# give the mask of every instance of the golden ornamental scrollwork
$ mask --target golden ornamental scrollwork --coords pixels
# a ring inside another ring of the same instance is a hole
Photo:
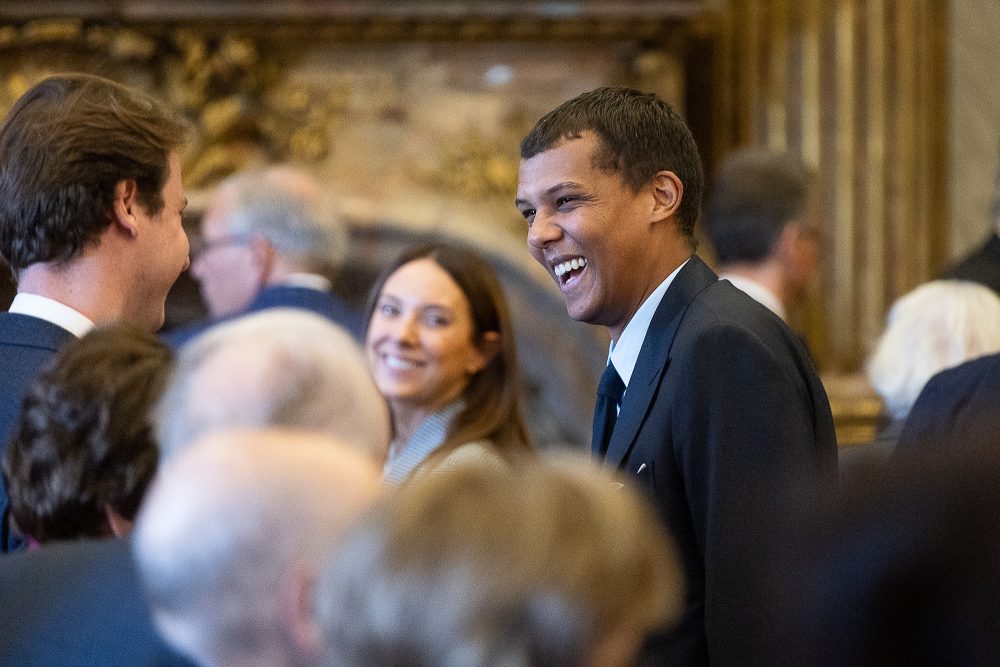
[[[217,25],[195,21],[129,24],[111,20],[47,19],[0,25],[0,114],[34,82],[49,73],[71,69],[94,72],[151,90],[183,111],[195,130],[184,163],[186,185],[195,191],[205,189],[235,170],[265,162],[287,160],[322,166],[361,158],[373,172],[405,176],[405,186],[470,202],[502,202],[506,211],[516,186],[518,142],[530,125],[516,100],[495,100],[504,94],[445,89],[474,105],[479,94],[492,98],[502,120],[485,128],[456,126],[421,112],[420,104],[434,104],[415,91],[423,85],[446,87],[434,67],[388,59],[383,69],[366,62],[344,65],[329,53],[346,44],[368,44],[402,40],[461,41],[595,38],[624,41],[615,53],[624,60],[626,74],[646,88],[662,90],[665,82],[678,80],[676,60],[659,49],[667,24],[661,17],[645,21],[608,17],[577,19],[529,18],[516,15],[409,21],[383,17],[377,20],[329,22],[311,25],[246,21]],[[399,163],[379,155],[371,159],[355,154],[365,138],[375,140],[384,132],[399,139]],[[308,60],[323,51],[329,60]],[[477,118],[467,110],[460,122]]]
[[[521,129],[510,127],[499,136],[488,136],[477,130],[468,130],[446,142],[440,142],[440,153],[434,159],[411,167],[411,174],[415,180],[442,194],[449,194],[473,201],[491,198],[508,198],[516,189],[518,165],[517,152],[511,148],[517,146]]]
[[[263,59],[260,39],[234,31],[216,35],[195,27],[130,27],[107,22],[89,23],[79,19],[43,19],[17,24],[0,24],[0,115],[34,83],[49,74],[69,70],[88,71],[152,89],[182,111],[191,120],[195,139],[189,147],[185,164],[185,180],[194,189],[205,187],[239,168],[270,160],[292,160],[313,164],[325,158],[330,152],[330,130],[341,106],[330,105],[330,92],[306,85],[283,82],[282,75],[289,63],[281,53],[270,53]]]
[[[329,153],[329,113],[323,105],[325,98],[323,91],[304,85],[289,85],[282,77],[289,64],[281,54],[260,55],[264,49],[256,38],[236,33],[213,36],[191,29],[178,29],[172,36],[177,56],[166,67],[168,85],[180,105],[196,122],[198,145],[186,166],[187,179],[193,188],[204,187],[234,171],[252,164],[275,160],[291,160],[303,163],[317,163]]]

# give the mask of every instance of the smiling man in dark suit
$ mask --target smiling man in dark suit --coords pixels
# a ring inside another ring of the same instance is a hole
[[[651,494],[680,546],[689,586],[685,616],[678,630],[656,643],[655,656],[666,664],[746,664],[753,661],[759,640],[754,623],[759,612],[758,587],[767,545],[766,528],[791,486],[832,482],[836,475],[836,436],[827,396],[804,349],[780,318],[715,274],[692,252],[703,187],[702,167],[694,139],[680,116],[655,96],[626,88],[601,88],[576,97],[543,117],[522,142],[516,205],[527,222],[529,251],[555,279],[572,318],[608,327],[612,341],[609,364],[601,383],[593,445],[596,456],[632,475]]]

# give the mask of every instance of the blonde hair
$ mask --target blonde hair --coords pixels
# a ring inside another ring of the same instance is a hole
[[[563,459],[557,462],[527,464],[515,472],[469,466],[438,475],[419,476],[390,496],[347,539],[322,576],[317,598],[319,615],[331,664],[355,665],[376,664],[390,656],[414,666],[446,664],[487,665],[513,659],[515,664],[580,664],[606,638],[626,629],[638,639],[679,619],[684,596],[682,568],[677,552],[648,501],[632,488],[620,484],[589,461]]]

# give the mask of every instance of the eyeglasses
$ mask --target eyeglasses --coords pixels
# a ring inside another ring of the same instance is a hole
[[[223,247],[242,244],[246,243],[246,239],[239,236],[226,236],[211,240],[201,239],[196,239],[192,245],[190,254],[193,259],[207,255],[212,251]]]

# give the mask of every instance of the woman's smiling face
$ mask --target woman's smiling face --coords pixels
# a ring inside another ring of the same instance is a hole
[[[380,293],[368,327],[366,350],[377,385],[391,406],[433,412],[461,396],[471,377],[485,367],[490,358],[477,343],[468,299],[448,273],[429,258],[420,258],[403,265],[387,279]]]

